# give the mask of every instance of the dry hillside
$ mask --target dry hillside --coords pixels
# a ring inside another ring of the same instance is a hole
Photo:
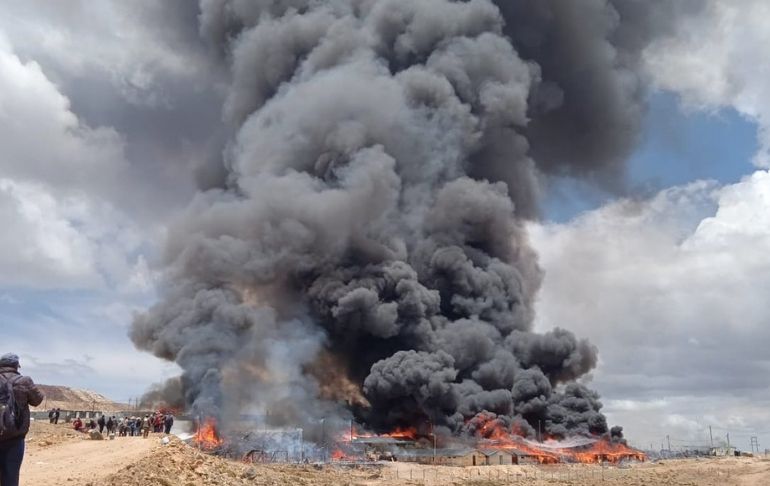
[[[64,410],[83,410],[110,411],[126,410],[126,405],[117,403],[100,394],[91,391],[69,388],[69,387],[49,385],[37,385],[45,396],[44,402],[40,406],[32,408],[37,411],[46,410],[57,407]]]

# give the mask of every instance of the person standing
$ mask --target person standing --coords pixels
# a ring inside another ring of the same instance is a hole
[[[142,426],[143,438],[148,438],[150,432],[152,419],[151,419],[149,415],[146,415],[143,420],[142,422]]]
[[[104,429],[107,424],[106,421],[104,414],[102,414],[97,421],[99,432],[102,433],[104,432]]]
[[[170,432],[174,422],[174,418],[172,414],[171,413],[167,413],[164,420],[165,432],[166,435],[170,434]]]
[[[6,407],[2,413],[5,418],[9,417],[9,412],[15,409],[16,415],[0,429],[0,486],[19,486],[20,468],[24,457],[25,447],[25,438],[30,428],[30,414],[29,405],[36,406],[43,402],[43,395],[30,377],[23,376],[19,373],[20,365],[18,356],[14,354],[5,354],[0,359],[0,386],[3,390],[0,394],[4,403],[0,403]]]
[[[60,417],[60,409],[57,407],[54,412],[54,424],[57,425]]]

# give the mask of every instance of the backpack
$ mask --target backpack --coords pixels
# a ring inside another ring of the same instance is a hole
[[[20,407],[18,406],[13,389],[15,382],[21,378],[21,376],[15,376],[10,379],[5,378],[5,383],[0,386],[0,440],[18,436],[21,432],[23,419]]]

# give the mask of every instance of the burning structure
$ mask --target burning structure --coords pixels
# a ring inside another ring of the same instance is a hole
[[[169,403],[218,420],[221,435],[235,434],[227,418],[244,413],[265,415],[271,426],[302,427],[308,440],[324,445],[334,429],[344,430],[350,420],[375,433],[413,427],[419,436],[464,437],[493,442],[505,437],[535,438],[538,428],[548,438],[599,437],[608,445],[622,441],[620,429],[609,429],[597,394],[578,381],[598,363],[596,347],[561,328],[542,333],[533,332],[533,304],[541,279],[535,251],[529,245],[524,222],[536,216],[541,182],[555,175],[601,180],[608,188],[623,175],[623,160],[636,137],[644,92],[635,66],[651,27],[650,10],[668,8],[675,2],[519,0],[258,0],[200,0],[199,30],[230,82],[222,99],[226,142],[188,210],[169,230],[166,273],[159,302],[135,319],[130,334],[136,346],[180,365],[183,375],[156,393]]]

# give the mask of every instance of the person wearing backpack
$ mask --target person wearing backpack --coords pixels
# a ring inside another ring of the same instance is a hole
[[[30,416],[29,405],[36,406],[43,402],[43,395],[35,385],[31,378],[19,374],[19,356],[12,354],[6,354],[0,357],[0,486],[18,486],[20,469],[23,460],[25,448],[25,437],[29,430],[30,422]]]

